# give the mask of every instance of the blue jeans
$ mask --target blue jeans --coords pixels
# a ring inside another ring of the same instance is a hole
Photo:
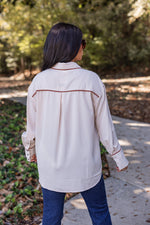
[[[103,175],[102,176],[99,182],[92,188],[88,190],[81,192],[82,197],[83,197],[88,209],[93,225],[112,225],[109,211],[107,201],[104,182]],[[61,225],[61,221],[63,217],[64,198],[66,193],[62,193],[48,190],[44,188],[42,188],[43,196],[43,220],[42,225]]]

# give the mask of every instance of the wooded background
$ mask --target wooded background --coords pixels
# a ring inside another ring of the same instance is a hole
[[[4,75],[9,75],[27,70],[31,71],[36,68],[40,69],[42,62],[43,46],[47,35],[52,25],[58,22],[67,22],[72,23],[80,27],[87,42],[87,46],[85,50],[82,65],[87,68],[99,72],[107,70],[118,70],[129,68],[145,68],[149,67],[150,57],[150,0],[68,0],[1,0],[0,15],[0,37],[0,73]]]

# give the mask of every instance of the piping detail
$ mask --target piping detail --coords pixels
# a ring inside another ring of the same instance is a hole
[[[121,147],[120,150],[117,152],[111,155],[113,156],[120,152],[121,151]]]
[[[35,96],[37,92],[44,91],[58,92],[60,93],[73,92],[81,91],[86,92],[90,92],[97,96],[98,97],[100,96],[94,92],[90,90],[79,90],[81,89],[77,90],[73,90],[61,91],[54,90],[46,89],[38,89],[40,90],[36,90],[34,94],[31,96],[34,97]]]
[[[51,69],[55,70],[59,70],[63,71],[68,70],[81,69],[80,67],[76,68],[72,68],[64,69],[59,69],[52,67]]]

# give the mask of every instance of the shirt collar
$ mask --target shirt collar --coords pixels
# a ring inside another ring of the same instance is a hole
[[[60,70],[67,70],[80,69],[81,68],[77,63],[73,62],[61,63],[63,62],[59,62],[55,64],[51,69]]]

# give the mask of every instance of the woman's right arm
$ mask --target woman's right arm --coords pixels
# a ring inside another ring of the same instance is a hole
[[[22,140],[25,150],[26,157],[29,162],[36,162],[35,142],[35,126],[36,112],[36,108],[35,99],[36,98],[32,97],[33,93],[33,85],[32,82],[28,89],[27,104],[27,109],[26,113],[27,119],[27,127],[25,132],[23,132],[22,136]]]

